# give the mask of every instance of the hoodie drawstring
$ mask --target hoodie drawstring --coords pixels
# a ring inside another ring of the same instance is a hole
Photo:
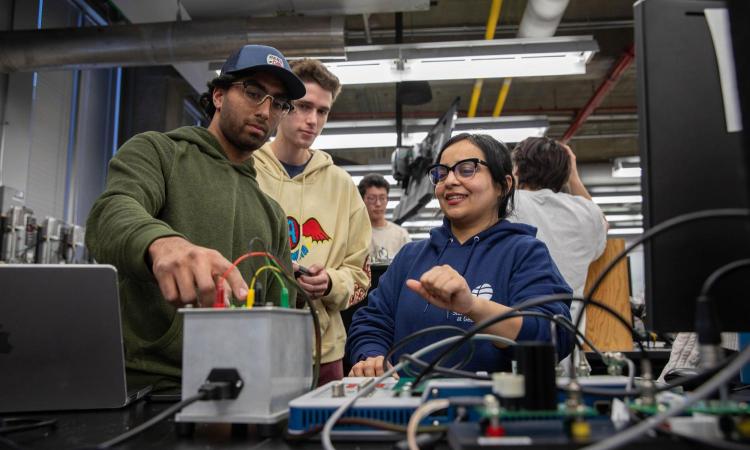
[[[442,257],[445,252],[450,244],[455,240],[451,236],[446,242],[438,255],[436,265],[439,265]],[[426,313],[431,303],[427,302],[424,311],[423,309],[423,313]],[[416,259],[415,262],[416,264]]]
[[[478,243],[479,243],[480,239],[477,235],[472,238],[472,243],[470,251],[463,268],[460,273],[465,278],[466,269],[467,270],[472,258]],[[437,258],[438,265],[443,254],[447,249],[449,245],[453,242],[453,238],[450,238],[443,247]],[[430,303],[428,302],[423,312],[424,314],[429,309]],[[448,314],[448,311],[445,312]]]
[[[304,202],[305,194],[306,179],[307,173],[305,169],[302,174],[302,182],[300,200],[300,221],[304,220],[304,210],[305,200]]]
[[[461,274],[465,279],[465,274],[478,243],[480,239],[478,236],[474,236],[472,240],[472,244],[469,255],[461,272]]]

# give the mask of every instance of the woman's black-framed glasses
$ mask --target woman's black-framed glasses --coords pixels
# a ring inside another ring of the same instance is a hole
[[[277,116],[283,116],[289,113],[293,109],[293,105],[288,100],[281,98],[276,98],[263,90],[254,84],[247,81],[242,81],[240,82],[233,82],[232,85],[237,85],[242,86],[244,94],[249,100],[257,106],[262,105],[266,100],[270,100],[271,107],[270,109],[271,113]]]
[[[459,179],[466,180],[471,179],[476,173],[480,164],[488,166],[487,162],[476,158],[469,158],[456,162],[453,166],[449,166],[442,164],[435,164],[427,168],[427,175],[434,186],[442,182],[448,175],[450,171],[453,171],[455,176]]]

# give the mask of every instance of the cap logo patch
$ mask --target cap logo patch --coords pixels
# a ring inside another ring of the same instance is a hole
[[[273,65],[281,67],[284,67],[283,61],[277,56],[272,54],[268,54],[267,57],[267,63]]]

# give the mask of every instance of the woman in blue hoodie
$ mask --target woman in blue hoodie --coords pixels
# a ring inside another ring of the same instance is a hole
[[[438,156],[439,163],[429,167],[428,175],[435,187],[435,194],[445,218],[442,226],[431,230],[429,239],[408,244],[403,247],[368,298],[368,305],[355,313],[350,327],[347,348],[353,367],[349,376],[375,376],[383,373],[383,359],[394,343],[415,332],[434,325],[450,325],[466,329],[481,321],[509,311],[511,307],[533,297],[572,292],[556,268],[545,245],[535,238],[535,227],[506,221],[513,203],[514,185],[510,152],[504,144],[487,135],[475,134],[459,134],[445,143]],[[486,332],[521,341],[551,341],[550,323],[544,319],[533,317],[515,317],[487,328]],[[510,369],[511,352],[487,341],[477,341],[472,359],[464,366],[465,370],[495,372]],[[403,353],[412,353],[449,335],[433,333],[414,340],[394,354],[394,362]],[[570,319],[569,302],[559,301],[527,309],[551,315],[560,314]],[[559,359],[569,352],[570,337],[566,331],[557,326],[557,350]],[[452,365],[464,358],[468,347],[446,361],[445,365]],[[434,354],[423,358],[429,361]]]

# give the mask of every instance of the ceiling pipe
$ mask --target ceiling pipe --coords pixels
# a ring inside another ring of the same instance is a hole
[[[21,72],[73,68],[94,68],[126,66],[163,65],[188,61],[223,60],[233,51],[244,45],[255,43],[276,47],[288,57],[345,58],[343,16],[314,18],[310,17],[244,18],[225,20],[191,21],[58,29],[25,30],[0,32],[0,72]]]
[[[485,35],[487,27],[477,25],[473,26],[456,26],[409,28],[404,31],[404,37],[428,41],[436,38],[462,36],[468,39],[475,39]],[[589,34],[593,31],[600,30],[623,29],[631,29],[635,26],[633,20],[594,20],[590,21],[578,21],[560,22],[557,30],[562,31]],[[370,34],[373,40],[389,40],[393,35],[393,29],[385,28],[370,29]],[[508,35],[517,36],[519,27],[517,24],[501,24],[496,27],[495,35]],[[347,38],[350,42],[366,40],[366,32],[362,30],[347,30]]]
[[[487,22],[485,36],[485,40],[490,40],[494,39],[495,29],[496,29],[502,7],[503,0],[493,0]],[[477,79],[472,90],[467,116],[471,118],[476,116],[476,113],[481,92],[483,85],[483,79]]]
[[[568,5],[569,0],[529,0],[519,25],[518,38],[527,38],[553,37]]]
[[[531,38],[550,37],[554,36],[570,0],[529,0],[527,4],[519,26],[518,38]],[[492,117],[500,117],[508,95],[512,80],[512,78],[505,78],[494,107]]]
[[[370,17],[370,14],[366,13],[363,16],[364,29],[365,33],[366,43],[369,45],[373,44],[372,43],[372,38],[369,21]]]
[[[624,73],[632,63],[634,59],[634,46],[632,43],[628,48],[613,65],[603,83],[598,87],[593,96],[589,99],[584,108],[580,110],[576,117],[561,139],[561,143],[568,143],[573,136],[577,133],[589,117],[614,87]]]

